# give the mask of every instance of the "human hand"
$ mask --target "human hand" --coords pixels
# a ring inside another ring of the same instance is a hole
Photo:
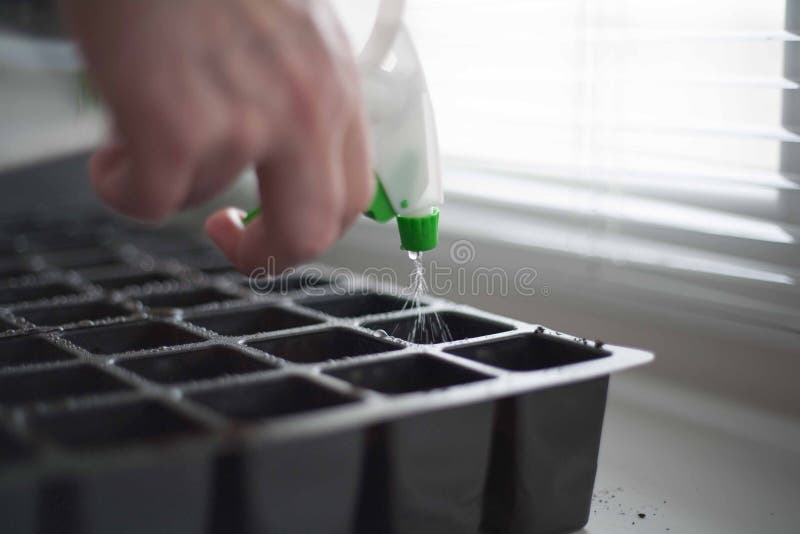
[[[116,138],[93,155],[89,172],[98,195],[113,208],[135,218],[158,221],[180,209],[206,201],[226,188],[248,164],[256,164],[262,215],[246,227],[240,222],[243,212],[231,208],[213,214],[205,224],[208,235],[243,273],[264,265],[278,270],[317,256],[335,242],[369,204],[373,187],[357,69],[346,38],[326,1],[313,0],[62,0],[62,10],[85,55],[92,80],[112,113]]]

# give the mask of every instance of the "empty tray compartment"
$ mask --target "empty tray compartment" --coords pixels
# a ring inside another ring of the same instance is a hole
[[[609,377],[604,376],[585,381],[552,387],[496,401],[493,429],[491,462],[488,476],[481,531],[517,534],[547,534],[555,532],[573,532],[584,526],[588,520],[595,477]]]
[[[16,232],[5,227],[0,228],[0,234],[8,234],[6,235],[0,235],[0,254],[9,255],[15,254],[17,250],[18,246],[17,245],[18,241],[13,236]]]
[[[42,256],[47,263],[61,269],[77,269],[95,267],[112,263],[119,263],[121,260],[117,254],[108,249],[99,247],[59,253],[52,253],[42,254]]]
[[[5,304],[11,304],[19,302],[31,301],[66,296],[71,296],[79,294],[78,290],[64,283],[46,283],[37,285],[9,286],[0,288],[0,305]]]
[[[238,375],[274,369],[276,366],[252,357],[238,350],[223,346],[213,346],[195,350],[190,350],[173,353],[164,353],[153,356],[139,357],[118,362],[117,365],[155,382],[168,384],[213,379],[225,376]]]
[[[355,517],[364,443],[361,430],[357,429],[289,441],[262,444],[245,450],[238,459],[236,477],[230,477],[231,471],[226,465],[221,467],[231,479],[231,488],[223,486],[217,491],[244,490],[244,494],[226,514],[220,518],[218,532],[243,532],[247,534],[280,533],[292,534],[323,533],[349,534],[355,532]],[[237,520],[241,522],[241,528],[229,528]]]
[[[184,259],[185,263],[209,276],[235,274],[238,272],[228,259],[222,254],[215,250],[202,252]]]
[[[176,279],[168,275],[156,272],[143,272],[145,273],[118,275],[112,275],[100,277],[95,277],[90,280],[95,284],[106,290],[120,290],[128,287],[137,286],[141,286],[153,283],[161,283],[176,282]]]
[[[273,306],[244,309],[201,314],[185,319],[192,323],[225,336],[236,336],[270,332],[318,324],[322,321],[281,308]]]
[[[326,371],[329,375],[337,377],[354,385],[388,394],[399,394],[433,390],[487,379],[491,377],[426,354],[414,354],[385,360],[337,368]]]
[[[209,267],[198,268],[198,270],[209,276],[224,276],[228,275],[239,274],[236,268],[235,268],[228,263],[227,264],[215,265],[207,266]]]
[[[29,249],[35,252],[49,252],[76,249],[85,249],[94,248],[101,244],[101,239],[95,235],[83,233],[84,234],[74,234],[67,232],[38,232],[40,233],[26,235],[25,238]]]
[[[262,351],[295,363],[313,363],[336,359],[390,351],[402,348],[399,345],[358,332],[343,328],[333,328],[320,331],[273,338],[261,341],[248,342],[248,345]]]
[[[232,268],[230,261],[216,248],[208,247],[202,247],[198,248],[196,244],[193,249],[189,249],[177,250],[173,257],[181,262],[198,270],[202,270],[208,268],[225,267]],[[165,250],[163,253],[169,255],[172,251]]]
[[[416,414],[372,427],[369,432],[361,489],[357,534],[385,533],[412,533],[441,534],[479,532],[481,509],[489,461],[493,411],[491,401]]]
[[[65,339],[77,345],[94,354],[111,354],[193,343],[203,341],[201,337],[169,323],[144,321],[132,323],[85,329],[68,332],[63,335]]]
[[[336,296],[302,300],[297,302],[303,306],[337,317],[355,317],[387,313],[415,307],[414,302],[395,296],[375,293],[375,294]]]
[[[514,371],[529,371],[545,369],[583,362],[609,356],[610,352],[565,339],[538,333],[532,333],[470,345],[447,349],[447,352],[492,366]]]
[[[289,376],[266,380],[228,385],[189,394],[189,398],[209,408],[234,420],[251,422],[265,420],[328,408],[354,402],[354,399],[331,390],[302,377]]]
[[[76,267],[72,269],[79,273],[83,276],[90,279],[93,277],[100,275],[101,276],[115,270],[121,271],[126,270],[129,272],[135,272],[136,269],[121,259],[114,259],[110,258],[104,261],[101,261],[80,267]]]
[[[100,302],[91,302],[71,305],[53,306],[41,306],[33,308],[15,310],[14,314],[27,320],[39,326],[54,326],[85,321],[94,321],[102,319],[125,316],[132,313],[120,306],[102,301]]]
[[[34,271],[23,261],[15,260],[0,262],[0,280],[10,278],[14,278],[30,274]]]
[[[16,329],[18,328],[8,320],[2,319],[0,319],[0,333]]]
[[[16,337],[4,340],[0,340],[0,369],[17,366],[30,365],[69,360],[75,359],[74,355],[39,337]]]
[[[36,435],[62,448],[80,450],[124,446],[146,442],[159,444],[183,435],[199,433],[202,429],[200,424],[154,400],[136,400],[117,404],[51,412],[33,417],[30,423],[31,430]]]
[[[134,400],[119,403],[68,410],[60,410],[30,417],[29,426],[34,436],[59,448],[84,454],[83,461],[91,467],[73,475],[64,475],[44,486],[40,499],[39,531],[91,534],[138,534],[144,532],[207,532],[208,513],[206,508],[210,498],[211,463],[207,450],[201,447],[168,447],[187,438],[204,433],[204,427],[181,413],[153,400]],[[148,454],[117,456],[113,462],[91,462],[93,451],[151,445],[158,447]]]
[[[2,527],[3,534],[29,534],[35,532],[36,518],[36,483],[33,478],[4,480],[0,476],[0,523]],[[0,472],[8,465],[32,459],[32,452],[26,444],[0,427]]]
[[[128,388],[126,384],[113,376],[89,365],[78,365],[73,367],[22,372],[4,376],[0,376],[0,405],[9,406],[16,406],[37,403],[54,402],[63,400],[124,390]]]
[[[397,337],[413,343],[424,344],[435,344],[489,335],[512,330],[512,326],[494,321],[455,312],[430,312],[415,316],[411,316],[398,319],[389,319],[370,322],[363,324],[367,328],[384,331],[393,337]]]
[[[242,282],[240,285],[258,295],[275,294],[285,294],[290,292],[303,290],[315,294],[319,294],[322,289],[330,285],[331,281],[327,278],[316,274],[301,273],[277,277],[270,277],[262,276],[250,277]]]
[[[201,288],[188,290],[176,291],[165,293],[160,293],[139,297],[138,300],[150,308],[187,308],[220,302],[235,300],[241,297],[231,295],[212,288]]]
[[[0,429],[0,466],[10,463],[17,462],[29,458],[32,453],[30,446],[25,443],[19,438],[11,434],[1,426]]]
[[[142,250],[153,254],[168,256],[178,254],[183,258],[184,256],[189,257],[194,254],[206,254],[214,250],[204,243],[185,235],[159,233],[155,233],[151,231],[147,231],[139,234],[130,236],[129,240],[136,246]]]

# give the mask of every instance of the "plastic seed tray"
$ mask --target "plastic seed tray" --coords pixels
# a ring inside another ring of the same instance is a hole
[[[385,294],[356,281],[329,280],[312,269],[265,284],[239,276],[208,246],[181,234],[145,231],[104,220],[54,221],[30,219],[0,221],[0,532],[9,533],[375,533],[556,532],[576,530],[587,522],[610,373],[650,361],[646,352],[591,342],[432,298],[415,309],[399,294]],[[438,313],[453,337],[422,345],[411,338],[417,315]]]

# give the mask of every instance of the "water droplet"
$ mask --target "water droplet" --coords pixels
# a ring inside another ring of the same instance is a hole
[[[384,330],[380,329],[380,330],[375,331],[375,335],[378,337],[388,337],[389,334]]]
[[[180,319],[183,313],[180,308],[163,307],[159,308],[154,308],[150,310],[151,316],[167,319]]]
[[[408,251],[407,253],[410,260],[414,261],[421,260],[422,256],[422,252],[414,251]]]

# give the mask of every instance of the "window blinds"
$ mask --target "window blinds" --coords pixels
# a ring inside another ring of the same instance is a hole
[[[678,279],[687,297],[717,300],[750,315],[767,313],[778,327],[800,332],[800,245],[800,1],[787,0],[675,0],[668,2],[633,0],[410,0],[409,22],[426,70],[440,130],[451,224],[463,224],[461,231],[489,232],[479,213],[514,226],[523,220],[541,232],[524,232],[526,244],[588,256],[663,276],[665,289]]]

